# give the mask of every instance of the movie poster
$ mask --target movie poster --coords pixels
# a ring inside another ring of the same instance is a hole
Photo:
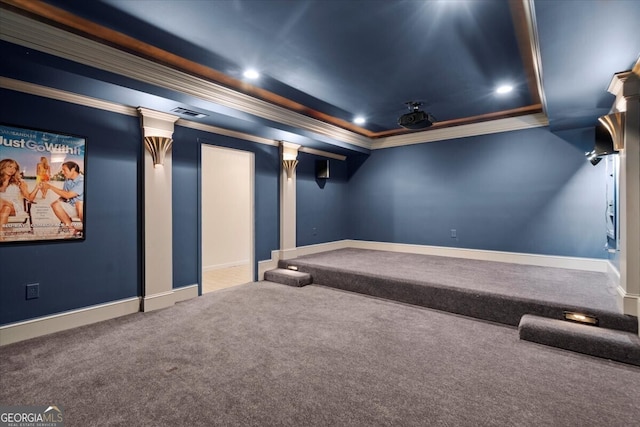
[[[0,244],[8,242],[51,240],[71,240],[84,239],[85,231],[85,184],[84,180],[86,139],[81,137],[4,125],[0,125]]]

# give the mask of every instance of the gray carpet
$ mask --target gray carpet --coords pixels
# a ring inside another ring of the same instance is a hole
[[[0,348],[0,403],[5,404],[57,404],[64,408],[67,426],[445,426],[631,426],[640,419],[640,368],[520,341],[514,328],[313,285],[297,288],[262,281],[214,292],[161,311],[132,315]]]

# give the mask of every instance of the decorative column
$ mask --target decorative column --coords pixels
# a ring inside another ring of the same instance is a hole
[[[282,141],[280,148],[282,166],[281,167],[280,216],[280,259],[288,259],[296,257],[296,167],[298,163],[297,156],[300,145]]]
[[[168,114],[142,108],[138,108],[141,118],[144,142],[146,148],[144,156],[144,263],[143,282],[143,298],[142,311],[149,311],[167,307],[174,304],[173,286],[172,231],[172,159],[170,150],[175,123],[179,117]]]
[[[635,66],[633,71],[615,74],[608,91],[616,96],[616,101],[613,109],[616,114],[610,115],[606,124],[610,131],[619,150],[620,167],[619,176],[619,218],[620,240],[619,245],[620,277],[619,292],[622,298],[623,313],[638,316],[640,312],[640,155],[640,60]]]

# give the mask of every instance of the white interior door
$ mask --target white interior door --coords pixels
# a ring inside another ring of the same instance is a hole
[[[226,287],[249,282],[253,280],[254,250],[254,208],[253,204],[254,182],[254,153],[202,144],[201,149],[202,174],[201,198],[202,204],[202,243],[203,293]]]

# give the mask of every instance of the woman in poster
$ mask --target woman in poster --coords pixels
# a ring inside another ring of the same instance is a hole
[[[23,212],[23,200],[33,201],[39,188],[37,185],[33,191],[29,192],[26,182],[22,180],[20,172],[20,166],[14,159],[6,159],[0,160],[0,239],[1,241],[7,231],[7,225],[10,216],[16,216],[18,212]]]
[[[40,182],[46,182],[50,180],[50,167],[48,161],[46,157],[41,157],[39,162],[36,166],[36,187],[40,187]],[[46,186],[41,188],[42,198],[46,198],[46,194],[48,190]]]

